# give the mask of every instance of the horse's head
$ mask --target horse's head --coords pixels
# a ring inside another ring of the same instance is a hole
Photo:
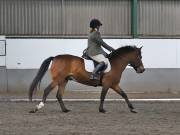
[[[141,51],[142,47],[138,48],[135,46],[124,46],[120,48],[119,48],[112,52],[109,56],[110,61],[116,60],[115,61],[121,64],[122,62],[123,61],[124,61],[129,64],[129,66],[133,67],[137,73],[143,73],[145,70],[142,62],[142,58]]]
[[[134,68],[134,70],[138,73],[143,73],[145,70],[144,66],[142,62],[142,58],[141,51],[142,47],[138,48],[136,46],[134,50],[131,54],[131,58],[129,62],[129,65]]]

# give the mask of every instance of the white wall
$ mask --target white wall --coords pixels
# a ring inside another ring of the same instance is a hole
[[[180,39],[106,39],[105,41],[110,45],[116,48],[126,45],[131,45],[144,46],[142,50],[143,62],[146,68],[149,68],[142,74],[136,74],[133,69],[127,69],[123,74],[121,82],[121,87],[127,91],[140,92],[155,92],[180,91],[180,47]],[[7,90],[12,91],[16,90],[19,91],[28,89],[30,84],[34,77],[43,60],[50,56],[54,56],[60,54],[70,54],[78,56],[82,56],[82,51],[86,48],[87,44],[87,39],[6,39],[7,47],[7,55],[2,59],[6,60],[7,71],[4,67],[0,69],[0,85],[3,90]],[[88,89],[90,90],[98,88],[84,86],[71,81],[66,89],[73,90],[83,90]],[[49,74],[45,74],[48,75],[43,79],[42,88],[45,88],[50,81]],[[18,70],[23,69],[25,70]]]
[[[60,54],[70,54],[78,56],[82,56],[82,51],[86,48],[87,44],[87,39],[6,39],[7,44],[7,48],[6,65],[8,69],[26,69],[39,68],[39,67],[44,59],[50,56],[54,56]],[[106,42],[113,47],[116,48],[126,45],[137,45],[138,47],[143,46],[142,53],[143,58],[143,62],[146,68],[180,68],[180,39],[105,39],[104,41]]]
[[[0,36],[0,66],[5,66],[6,64],[6,60],[5,57],[6,59],[5,55],[6,51],[5,53],[5,37],[4,36]]]

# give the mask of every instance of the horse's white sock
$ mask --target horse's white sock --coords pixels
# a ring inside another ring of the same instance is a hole
[[[42,102],[40,102],[39,105],[36,106],[38,110],[42,108],[43,106],[44,108],[44,103]]]

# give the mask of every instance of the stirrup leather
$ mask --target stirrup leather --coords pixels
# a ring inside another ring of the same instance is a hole
[[[100,80],[100,74],[94,74],[92,73],[90,77],[90,80]]]

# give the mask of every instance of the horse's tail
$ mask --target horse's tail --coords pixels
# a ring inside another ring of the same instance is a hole
[[[31,86],[30,84],[29,93],[29,100],[32,101],[32,97],[35,89],[36,91],[39,84],[40,85],[42,79],[48,69],[49,66],[51,61],[52,61],[54,57],[50,57],[46,59],[45,59],[41,65],[41,66],[36,76],[32,82]]]

